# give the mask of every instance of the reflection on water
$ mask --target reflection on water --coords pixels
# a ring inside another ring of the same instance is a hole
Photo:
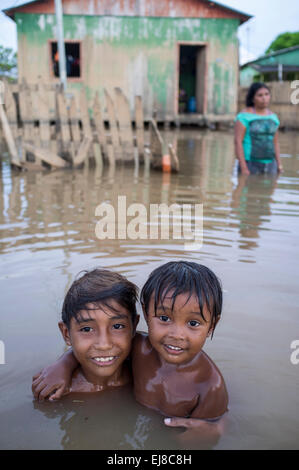
[[[226,379],[230,396],[229,427],[216,448],[298,448],[299,402],[297,395],[299,368],[290,363],[290,343],[299,337],[298,308],[298,285],[299,137],[293,133],[281,135],[282,158],[285,172],[277,178],[254,176],[236,178],[232,133],[191,130],[167,131],[166,138],[176,145],[181,164],[180,174],[172,175],[151,171],[147,166],[106,168],[18,173],[12,171],[6,161],[2,162],[0,188],[0,281],[1,297],[0,340],[5,342],[6,364],[0,367],[0,448],[130,448],[182,448],[181,441],[177,439],[180,430],[165,428],[161,417],[135,403],[129,391],[86,397],[77,401],[69,397],[56,404],[33,404],[30,390],[32,374],[61,354],[63,346],[57,327],[63,296],[76,274],[83,269],[101,266],[118,270],[142,287],[149,273],[161,263],[175,259],[188,259],[208,264],[222,280],[225,295],[223,318],[216,330],[214,340],[206,344],[206,350],[216,362]],[[128,239],[100,240],[95,237],[96,207],[104,201],[116,208],[118,195],[126,196],[128,205],[142,202],[148,211],[150,204],[204,204],[204,242],[200,251],[184,251],[184,240],[164,240]]]

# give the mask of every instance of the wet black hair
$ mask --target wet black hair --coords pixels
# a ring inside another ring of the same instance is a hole
[[[266,88],[270,93],[270,90],[268,86],[264,83],[260,82],[254,82],[250,87],[247,94],[246,99],[246,106],[249,107],[254,107],[254,102],[253,100],[255,95],[259,89],[264,88]]]
[[[201,315],[206,322],[203,313],[204,304],[206,305],[211,315],[212,336],[218,320],[221,314],[223,301],[221,284],[215,274],[207,267],[194,262],[180,261],[173,261],[165,264],[155,269],[150,275],[141,291],[140,298],[146,316],[148,315],[149,303],[154,294],[154,311],[156,316],[157,305],[161,303],[163,305],[164,300],[168,293],[171,292],[172,304],[172,310],[175,302],[178,295],[188,293],[189,295],[187,302],[193,294],[197,297]]]
[[[137,314],[136,307],[136,303],[138,296],[138,289],[136,285],[129,281],[123,276],[115,272],[99,268],[89,271],[82,271],[84,274],[73,282],[66,295],[63,304],[61,316],[68,329],[72,318],[74,318],[78,321],[83,310],[92,310],[86,306],[91,303],[97,305],[102,305],[114,310],[116,310],[109,304],[109,300],[113,300],[126,309],[131,315],[132,322],[134,322]]]

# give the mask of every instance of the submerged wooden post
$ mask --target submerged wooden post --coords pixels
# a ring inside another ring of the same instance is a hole
[[[84,139],[88,139],[92,144],[93,140],[93,134],[90,121],[90,117],[88,109],[88,107],[85,90],[84,88],[81,88],[80,93],[80,113],[81,121],[83,129],[83,133]],[[93,145],[89,146],[90,156],[94,157]]]
[[[141,96],[135,96],[135,117],[136,135],[137,145],[139,158],[139,162],[144,160],[144,118],[142,102]]]
[[[7,144],[11,158],[11,163],[16,166],[20,168],[22,167],[22,166],[19,160],[16,146],[14,140],[13,135],[8,122],[7,117],[4,110],[3,104],[0,103],[0,121],[1,119],[4,134]]]
[[[74,163],[75,156],[80,146],[81,138],[81,132],[80,128],[78,112],[76,100],[74,96],[73,95],[70,102],[70,106],[68,110],[72,141],[71,144],[71,151],[73,163]]]
[[[150,149],[152,160],[152,166],[155,168],[162,168],[162,164],[163,148],[164,145],[163,140],[159,131],[157,127],[157,125],[154,119],[151,119],[149,123],[150,139]]]
[[[134,161],[134,153],[133,134],[132,130],[130,110],[129,103],[126,97],[123,93],[121,89],[117,87],[115,90],[116,100],[117,118],[119,125],[119,131],[120,141],[122,149],[123,160],[127,162]]]
[[[34,126],[34,122],[35,112],[33,106],[32,98],[30,89],[25,79],[23,78],[22,82],[19,86],[19,95],[20,115],[22,123],[23,129],[23,142],[30,144],[37,145],[38,135]],[[36,155],[34,157],[36,164],[41,165],[41,161]],[[23,160],[26,161],[26,155],[25,148],[23,145]]]
[[[8,83],[5,83],[4,86],[5,87],[4,94],[4,101],[6,114],[13,138],[15,139],[18,137],[18,133],[17,112],[16,103],[12,93],[11,88]]]
[[[122,159],[122,154],[121,150],[118,130],[114,107],[113,102],[109,94],[106,89],[104,91],[106,100],[107,110],[109,122],[109,126],[111,135],[111,139],[114,157],[115,162],[116,161]]]
[[[44,82],[40,78],[38,84],[38,89],[37,93],[38,99],[39,114],[38,119],[39,123],[39,127],[40,147],[46,150],[50,150],[51,142],[50,120],[49,103],[49,95],[48,91],[45,86]]]
[[[61,141],[61,148],[59,153],[66,155],[64,156],[71,154],[71,137],[68,117],[68,111],[64,92],[62,90],[57,93],[57,102],[58,118],[60,127]]]
[[[97,134],[98,140],[100,145],[101,151],[104,157],[108,158],[107,143],[107,141],[105,129],[102,112],[99,98],[98,91],[95,96],[93,107],[93,115],[94,123]]]

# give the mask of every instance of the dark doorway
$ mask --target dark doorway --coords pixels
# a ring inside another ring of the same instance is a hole
[[[206,46],[196,45],[180,45],[179,60],[179,113],[181,114],[196,113],[203,114],[204,112],[205,77],[205,62]]]
[[[80,42],[65,42],[66,67],[67,77],[74,77],[79,78],[81,77],[80,46]],[[59,66],[58,49],[57,42],[51,42],[51,57],[52,61],[53,73],[55,77],[59,77]]]

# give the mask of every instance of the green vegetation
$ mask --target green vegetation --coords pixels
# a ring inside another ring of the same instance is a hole
[[[298,45],[299,45],[299,32],[287,32],[281,34],[277,36],[275,40],[274,40],[266,51],[267,54],[273,52],[286,48],[292,47]]]
[[[13,80],[16,79],[17,73],[17,55],[12,49],[8,48],[6,48],[0,45],[0,77],[5,77],[9,79],[9,80]]]

